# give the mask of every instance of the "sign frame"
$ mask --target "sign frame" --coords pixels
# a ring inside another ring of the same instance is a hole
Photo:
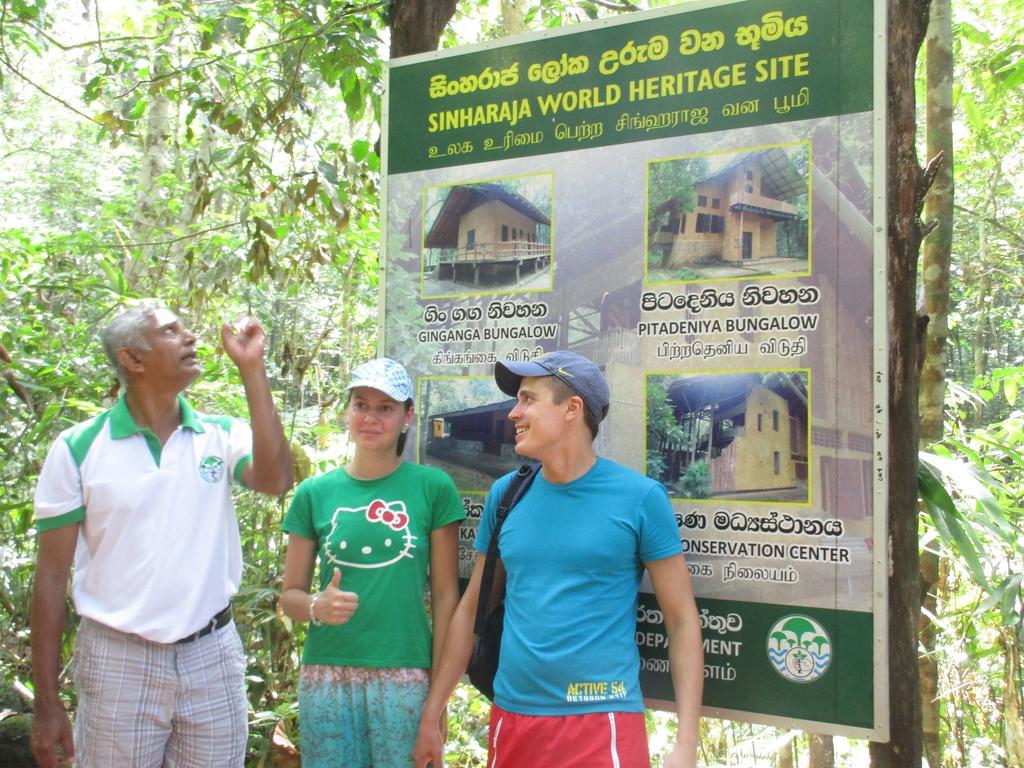
[[[889,737],[887,548],[882,544],[887,541],[888,403],[888,332],[886,294],[886,114],[886,7],[883,0],[862,0],[872,11],[870,62],[872,73],[870,84],[871,106],[866,112],[873,138],[870,154],[870,232],[863,234],[871,242],[871,405],[873,413],[871,425],[870,494],[872,505],[870,540],[874,545],[870,555],[871,594],[868,599],[871,609],[868,624],[872,662],[870,717],[857,724],[829,722],[805,717],[717,705],[702,707],[703,715],[765,724],[784,729],[796,729],[885,742]],[[712,10],[743,13],[748,8],[763,9],[764,5],[753,0],[699,0],[687,3],[448,50],[415,55],[390,62],[386,74],[382,113],[381,300],[379,319],[379,353],[390,354],[408,342],[409,319],[402,319],[397,325],[390,323],[388,307],[390,269],[394,255],[392,226],[398,213],[390,204],[396,176],[410,172],[408,157],[396,153],[389,133],[401,118],[390,102],[395,95],[392,79],[416,67],[473,60],[484,53],[507,57],[539,41],[554,42],[580,40],[597,33],[616,34],[643,23],[669,21]],[[421,276],[417,299],[440,312],[450,311],[458,298],[485,303],[489,294],[513,298],[517,292],[530,296],[534,289],[470,292],[453,295],[425,290]],[[493,167],[476,154],[477,144],[466,163],[461,157],[441,167],[461,169],[461,178],[482,185],[496,181],[488,172],[475,173],[476,166]],[[432,429],[444,436],[445,414],[435,414],[430,430],[423,427],[429,422],[419,422],[413,443],[419,456]],[[415,372],[422,396],[426,387],[444,387],[449,376],[442,368]],[[557,211],[548,215],[552,252],[548,266],[553,275],[560,261],[558,250],[559,216]],[[486,379],[491,364],[485,357],[466,357],[463,370],[473,371],[469,379]],[[483,488],[464,489],[466,509],[479,511]],[[774,3],[789,12],[823,5],[809,0]],[[667,697],[652,695],[646,701],[653,708],[671,710],[675,707]],[[720,284],[714,277],[690,280],[689,284]],[[528,144],[518,156],[512,144],[510,158],[531,156]],[[424,237],[429,227],[425,216],[419,224]],[[808,254],[807,274],[813,273],[813,256]],[[682,512],[687,500],[674,499],[675,506]],[[501,180],[523,176],[523,172],[496,177]],[[803,506],[811,504],[812,494],[809,490]],[[404,303],[410,298],[407,291],[399,299]],[[623,141],[627,145],[641,140],[635,138]],[[649,258],[645,253],[645,280]],[[701,598],[699,581],[694,583]],[[845,0],[828,0],[837,5]],[[613,402],[617,394],[613,383]],[[801,611],[796,605],[794,615]]]

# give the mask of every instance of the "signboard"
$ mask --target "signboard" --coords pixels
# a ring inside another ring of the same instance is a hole
[[[463,495],[469,518],[463,532],[462,577],[469,575],[475,526],[492,480],[518,466],[508,414],[512,402],[492,382],[494,361],[531,359],[557,347],[576,350],[600,364],[610,383],[613,404],[596,443],[597,452],[657,479],[669,489],[698,599],[705,653],[704,705],[706,714],[879,740],[887,739],[885,488],[886,328],[884,294],[884,7],[878,0],[697,2],[477,47],[395,61],[390,68],[385,113],[382,352],[405,362],[418,383],[415,459],[449,471]],[[652,706],[667,706],[672,697],[662,616],[646,583],[636,623],[644,690]]]

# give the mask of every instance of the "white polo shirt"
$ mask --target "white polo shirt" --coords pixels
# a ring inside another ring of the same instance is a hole
[[[231,495],[232,482],[241,483],[241,474],[251,460],[251,430],[246,422],[225,417],[212,417],[197,413],[179,395],[182,423],[163,446],[150,430],[137,427],[122,397],[110,410],[64,431],[49,450],[35,493],[36,528],[41,532],[80,522],[71,591],[79,615],[156,642],[169,643],[197,631],[225,606],[240,586],[241,552],[238,526]]]

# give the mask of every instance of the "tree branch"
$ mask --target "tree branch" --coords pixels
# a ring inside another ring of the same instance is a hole
[[[618,12],[631,12],[640,10],[639,6],[633,4],[624,0],[624,1],[620,3],[608,2],[608,0],[589,0],[595,5]]]
[[[351,8],[339,17],[329,20],[311,32],[260,46],[239,50],[194,62],[168,71],[158,77],[139,80],[131,87],[117,95],[115,99],[122,99],[142,87],[155,85],[183,74],[209,66],[223,60],[230,59],[246,54],[253,54],[303,41],[307,44],[311,40],[318,37],[338,22],[340,18],[363,12],[372,11],[385,5],[384,1],[379,1],[366,4],[357,8]]]
[[[238,220],[208,228],[169,239],[149,242],[135,242],[101,243],[105,247],[128,249],[139,247],[143,247],[169,245],[199,236],[204,234],[229,228],[243,224],[242,220]]]
[[[17,397],[35,414],[35,408],[34,403],[30,394],[17,380],[13,372],[8,367],[13,361],[11,355],[0,341],[0,358],[5,364],[1,374]]]
[[[15,155],[25,152],[38,152],[42,153],[43,151],[36,147],[24,147],[17,149],[15,149],[3,155],[0,155],[0,163]]]
[[[933,157],[929,160],[924,170],[924,174],[922,182],[923,187],[927,190],[931,188],[933,182],[937,174],[945,162],[945,153],[940,151]]]
[[[62,99],[35,83],[15,67],[8,54],[4,40],[4,28],[7,22],[7,5],[5,1],[0,7],[0,61],[13,73],[29,85],[68,109],[91,122],[98,123],[95,119],[79,110]]]
[[[297,55],[294,67],[294,72],[287,89],[272,109],[268,113],[268,118],[279,110],[283,110],[294,93],[296,84],[300,74],[305,50],[308,45],[313,38],[309,37],[303,41]],[[320,28],[322,29],[326,28],[326,24]]]
[[[60,104],[72,112],[93,123],[103,125],[100,121],[78,109],[63,99],[47,90],[33,81],[17,69],[11,61],[3,44],[2,37],[0,37],[0,61],[14,74],[30,86],[52,100]]]
[[[1005,234],[1014,242],[1019,246],[1024,247],[1024,236],[1009,228],[1002,223],[997,219],[982,214],[977,211],[958,204],[954,204],[954,208],[973,217],[984,221]]]
[[[28,25],[35,31],[47,40],[51,44],[63,51],[67,52],[84,48],[98,47],[102,49],[104,45],[112,43],[134,42],[137,41],[141,42],[155,40],[157,36],[127,36],[111,37],[107,38],[99,37],[93,40],[70,44],[64,44],[50,35],[43,29],[35,25]]]

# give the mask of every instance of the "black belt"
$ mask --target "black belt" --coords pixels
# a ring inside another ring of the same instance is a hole
[[[175,641],[175,644],[185,644],[201,638],[225,626],[230,622],[232,617],[231,605],[230,602],[227,606],[212,617],[210,621],[203,627],[197,631],[189,635]]]

